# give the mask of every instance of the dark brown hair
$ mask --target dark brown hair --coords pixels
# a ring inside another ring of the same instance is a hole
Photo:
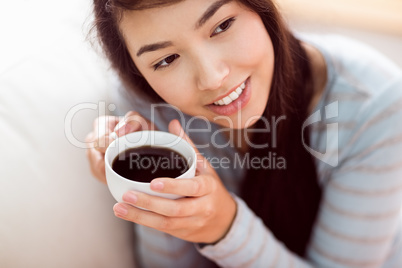
[[[251,156],[264,157],[270,152],[274,152],[286,160],[286,169],[248,169],[244,185],[242,187],[242,197],[248,205],[264,222],[273,234],[291,250],[299,255],[304,256],[316,215],[321,194],[317,181],[317,176],[312,156],[305,150],[302,144],[302,123],[306,119],[309,105],[313,95],[312,80],[308,58],[299,40],[294,37],[286,26],[273,2],[269,0],[236,0],[240,3],[259,14],[273,43],[275,58],[274,73],[268,103],[263,115],[266,118],[286,116],[286,120],[279,124],[277,131],[277,144],[276,148],[250,149]],[[118,23],[123,10],[138,10],[176,3],[181,0],[144,0],[140,1],[128,0],[94,0],[95,21],[94,25],[101,45],[112,66],[116,70],[127,87],[133,90],[142,90],[138,93],[154,102],[163,101],[152,89],[136,68],[129,54],[118,28]],[[268,136],[259,134],[252,137],[254,144],[265,144]],[[266,127],[260,119],[255,126],[261,128]],[[308,145],[309,134],[305,132],[305,141]]]

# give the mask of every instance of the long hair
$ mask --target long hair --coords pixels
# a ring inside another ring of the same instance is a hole
[[[308,58],[299,40],[294,37],[288,29],[273,2],[269,0],[236,0],[240,3],[259,14],[272,41],[275,55],[274,72],[268,103],[262,117],[268,118],[286,116],[285,120],[278,125],[275,148],[256,149],[250,148],[250,155],[254,157],[264,157],[273,152],[285,160],[286,168],[282,169],[249,169],[241,189],[241,195],[251,209],[261,218],[272,233],[292,251],[299,255],[304,256],[316,215],[321,196],[321,192],[318,185],[316,171],[312,156],[305,150],[302,144],[302,125],[308,114],[308,107],[313,95],[312,78]],[[107,57],[127,87],[141,92],[136,92],[154,102],[161,102],[162,100],[149,85],[137,69],[128,52],[124,40],[119,31],[118,25],[123,10],[138,10],[172,4],[181,0],[94,0],[95,26],[98,39]],[[265,135],[259,134],[252,137],[253,144],[265,144],[269,138]],[[264,128],[264,121],[260,120],[254,125],[258,128]],[[304,141],[308,144],[309,136],[306,132]]]

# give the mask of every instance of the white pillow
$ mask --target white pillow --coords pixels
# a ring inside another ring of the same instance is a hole
[[[113,216],[112,206],[114,202],[106,186],[98,182],[91,176],[84,149],[78,148],[72,144],[82,142],[92,126],[92,121],[98,114],[98,110],[84,109],[71,114],[72,109],[107,102],[107,92],[112,84],[106,63],[95,54],[84,40],[82,25],[89,12],[89,1],[76,0],[68,2],[67,7],[53,5],[50,10],[45,1],[34,1],[35,4],[21,1],[8,1],[13,8],[2,5],[1,15],[5,15],[8,9],[8,16],[0,16],[1,33],[10,33],[2,37],[1,47],[0,80],[0,255],[0,267],[134,267],[133,229],[131,224]],[[67,137],[70,128],[65,129],[66,118],[71,120],[71,135]],[[43,28],[43,22],[50,24]],[[35,36],[40,40],[27,38]]]

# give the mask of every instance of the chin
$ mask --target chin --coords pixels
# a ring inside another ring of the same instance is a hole
[[[253,110],[250,115],[246,115],[243,120],[240,121],[242,122],[236,122],[235,127],[237,129],[247,129],[252,127],[256,125],[257,121],[263,117],[265,109],[265,105],[262,105],[257,108],[259,110]],[[253,109],[255,107],[254,105]]]
[[[262,111],[260,115],[255,115],[251,117],[247,117],[247,119],[239,121],[235,120],[232,120],[233,124],[228,124],[228,122],[227,120],[221,121],[220,122],[216,121],[215,123],[221,126],[226,128],[239,129],[248,129],[254,126],[261,117],[263,116],[263,112]],[[248,119],[250,118],[254,118],[252,120]]]

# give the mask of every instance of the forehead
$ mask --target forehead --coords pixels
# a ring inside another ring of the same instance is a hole
[[[179,20],[192,19],[190,18],[196,19],[195,15],[201,14],[212,4],[221,1],[215,0],[185,0],[166,5],[162,5],[157,7],[145,9],[137,10],[127,10],[123,11],[122,16],[120,23],[120,28],[125,31],[129,30],[134,30],[138,31],[148,26],[153,26],[162,27],[168,23],[172,23]]]
[[[186,0],[175,3],[154,8],[139,10],[128,10],[123,12],[119,27],[128,46],[132,48],[142,46],[138,43],[147,42],[153,42],[166,41],[160,39],[173,39],[177,36],[183,35],[188,31],[194,31],[194,27],[197,21],[208,8],[215,3],[222,1],[216,0]],[[227,1],[231,3],[236,1]]]
[[[178,2],[185,1],[183,0],[112,0],[120,7],[127,8],[133,10],[142,10],[154,8],[158,7],[167,6]]]

